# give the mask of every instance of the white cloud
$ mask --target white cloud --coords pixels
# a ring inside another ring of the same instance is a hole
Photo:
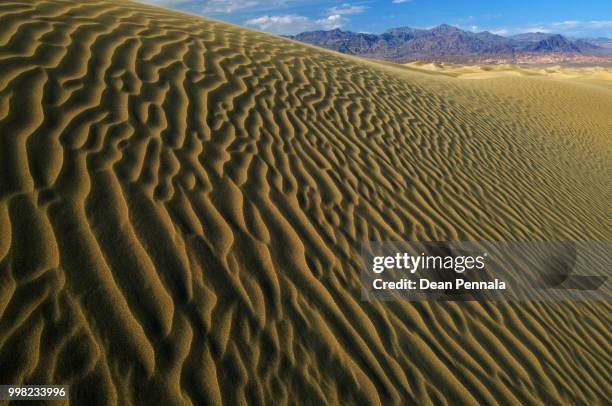
[[[273,9],[282,7],[294,0],[136,0],[142,2],[167,7],[185,10],[206,15],[211,14],[223,14],[241,11],[259,9]]]
[[[322,27],[324,29],[330,30],[331,29],[340,28],[344,26],[347,20],[338,14],[334,14],[336,15],[331,15],[325,18],[316,20],[315,24]]]
[[[594,30],[597,30],[606,35],[612,35],[612,20],[593,20],[589,21],[569,20],[564,21],[536,24],[528,26],[516,27],[501,27],[489,30],[491,32],[500,35],[510,35],[533,32],[550,33],[558,33],[568,35],[587,35]]]
[[[170,7],[178,6],[179,5],[186,4],[190,2],[190,0],[137,0],[138,2]]]
[[[251,9],[263,5],[272,5],[270,1],[266,1],[262,2],[258,0],[207,0],[203,2],[203,6],[200,8],[200,12],[204,14],[216,14],[229,13],[245,9]],[[280,1],[276,3],[280,6]]]
[[[367,7],[358,5],[352,5],[348,3],[344,3],[340,5],[325,10],[325,17],[317,19],[301,15],[292,14],[276,15],[266,15],[250,19],[245,22],[245,25],[276,34],[292,35],[307,31],[320,30],[330,30],[345,27],[349,20],[343,16],[347,15],[356,14],[366,11]]]
[[[537,32],[542,33],[550,33],[551,31],[552,30],[543,26],[531,26],[533,27],[528,27],[520,29],[519,29],[521,33],[529,32],[533,33]]]
[[[570,20],[572,21],[567,20],[569,21],[557,22],[550,24],[554,27],[557,27],[561,29],[570,29],[578,27],[581,23],[580,21]]]
[[[500,28],[498,29],[494,29],[489,31],[493,34],[494,34],[502,36],[510,35],[510,31],[508,29],[504,28]]]
[[[365,6],[357,5],[353,5],[346,3],[342,4],[342,5],[329,8],[326,10],[329,15],[342,15],[357,14],[362,13],[368,8]]]
[[[392,3],[397,4],[399,4],[411,2],[414,0],[392,0]]]
[[[612,29],[612,20],[595,20],[593,21],[588,21],[586,24],[588,28],[595,29]]]
[[[338,14],[334,14],[321,19],[314,20],[305,16],[297,15],[283,15],[269,16],[267,15],[247,20],[245,24],[252,27],[265,31],[277,34],[288,34],[286,35],[297,34],[305,31],[318,30],[329,30],[343,27],[347,22],[345,18]]]
[[[508,36],[525,33],[552,33],[560,30],[554,30],[545,26],[538,26],[514,27],[506,27],[487,30],[490,32],[497,35]]]

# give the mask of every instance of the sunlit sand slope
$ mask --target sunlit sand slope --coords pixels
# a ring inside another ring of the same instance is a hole
[[[513,65],[502,64],[498,65],[464,65],[435,63],[413,62],[403,65],[409,68],[424,72],[436,72],[450,76],[463,78],[476,79],[483,79],[496,78],[508,76],[536,76],[585,82],[597,83],[604,86],[612,87],[612,67],[568,67],[562,66],[540,67],[524,67]]]
[[[457,303],[361,302],[358,277],[360,242],[370,240],[543,240],[611,240],[612,93],[608,87],[588,82],[554,80],[542,75],[469,81],[364,61],[206,19],[123,1],[22,1],[0,2],[0,384],[51,383],[71,385],[71,400],[80,404],[450,404],[604,404],[610,402],[611,303]]]

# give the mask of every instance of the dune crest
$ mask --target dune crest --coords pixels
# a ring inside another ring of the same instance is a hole
[[[611,240],[612,92],[606,87],[528,77],[469,82],[351,58],[212,20],[125,1],[12,1],[0,3],[0,384],[51,383],[71,385],[71,399],[78,403],[123,404],[317,403],[332,404],[510,404],[609,403],[610,303],[388,303],[359,301],[360,243],[369,240]]]

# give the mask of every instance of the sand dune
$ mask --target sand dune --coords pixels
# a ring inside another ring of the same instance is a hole
[[[565,66],[531,67],[502,64],[498,65],[460,65],[444,63],[434,63],[412,62],[403,65],[407,68],[413,71],[428,73],[436,73],[447,76],[463,79],[492,79],[512,77],[526,77],[545,79],[555,79],[578,83],[589,84],[603,87],[607,89],[612,89],[612,68],[599,66],[589,67],[571,67]]]
[[[35,383],[69,384],[74,404],[605,404],[611,401],[610,303],[447,303],[361,302],[358,273],[360,242],[371,240],[612,240],[612,91],[605,81],[557,80],[543,74],[504,75],[486,80],[459,80],[452,76],[356,59],[211,20],[124,1],[21,1],[0,2],[0,384]]]
[[[433,72],[453,77],[464,79],[492,79],[506,77],[522,77],[526,76],[553,79],[570,80],[578,82],[595,84],[606,87],[612,87],[612,68],[608,67],[568,67],[564,66],[532,67],[511,65],[507,64],[491,65],[463,65],[443,63],[435,63],[413,62],[404,64],[407,68],[421,72]]]

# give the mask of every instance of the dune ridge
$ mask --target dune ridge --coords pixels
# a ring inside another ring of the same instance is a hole
[[[0,3],[0,384],[70,383],[72,402],[103,404],[556,404],[605,404],[611,401],[610,303],[453,303],[361,302],[358,275],[360,242],[371,240],[611,240],[612,94],[610,87],[538,76],[505,77],[484,81],[470,81],[352,58],[220,22],[127,1],[8,1]]]

